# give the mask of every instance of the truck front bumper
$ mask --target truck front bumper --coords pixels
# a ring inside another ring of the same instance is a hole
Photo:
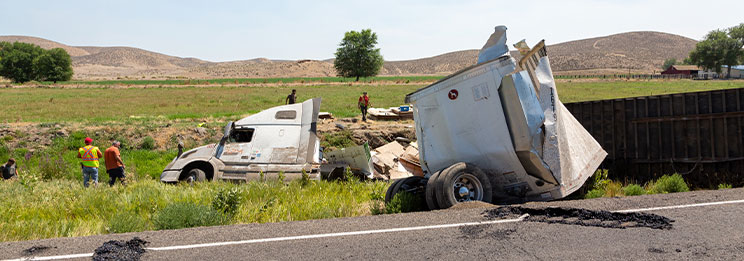
[[[161,173],[160,180],[162,182],[178,182],[181,171],[182,170],[165,170]]]

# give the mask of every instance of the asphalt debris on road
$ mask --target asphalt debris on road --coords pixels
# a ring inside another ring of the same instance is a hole
[[[52,247],[48,246],[40,245],[36,245],[24,250],[23,253],[25,255],[31,255],[43,252]]]
[[[493,209],[487,210],[482,213],[485,218],[489,220],[520,216],[524,214],[530,214],[524,221],[533,222],[553,223],[610,228],[614,228],[623,229],[631,227],[642,227],[656,229],[671,229],[673,220],[666,217],[654,214],[640,212],[628,213],[620,213],[601,210],[592,210],[576,208],[560,208],[556,207],[540,208],[530,208],[511,206],[506,206]]]
[[[135,237],[128,241],[120,241],[112,240],[106,242],[95,250],[93,257],[93,261],[116,260],[134,260],[132,261],[140,260],[141,256],[145,253],[145,246],[148,242],[137,237]]]
[[[463,235],[459,238],[470,239],[490,239],[501,240],[508,239],[510,235],[516,232],[516,229],[511,228],[507,229],[498,229],[492,230],[489,228],[493,227],[489,224],[484,225],[477,225],[460,227],[460,231]]]

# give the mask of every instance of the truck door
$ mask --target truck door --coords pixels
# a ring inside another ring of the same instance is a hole
[[[257,128],[249,127],[239,126],[233,128],[230,132],[224,146],[220,159],[227,164],[233,164],[248,163],[251,161],[252,153],[252,142]]]

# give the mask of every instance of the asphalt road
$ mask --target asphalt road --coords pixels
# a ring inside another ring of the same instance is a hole
[[[615,211],[655,207],[644,212],[663,216],[674,220],[672,229],[630,228],[623,229],[524,221],[510,217],[503,219],[489,219],[483,214],[488,208],[475,208],[377,216],[263,224],[254,224],[95,236],[0,243],[0,259],[46,257],[55,260],[66,255],[80,255],[79,260],[88,259],[95,248],[109,240],[129,240],[137,236],[149,242],[142,260],[252,260],[256,259],[305,260],[330,259],[352,260],[367,259],[456,259],[473,258],[494,260],[540,260],[657,259],[666,260],[709,259],[744,260],[744,189],[718,190],[618,198],[531,203],[522,205],[528,207],[553,206]],[[23,252],[34,246],[46,246],[50,248],[29,255]]]

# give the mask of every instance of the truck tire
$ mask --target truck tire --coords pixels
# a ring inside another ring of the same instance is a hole
[[[405,191],[410,193],[417,197],[421,197],[421,206],[417,209],[427,209],[423,205],[423,198],[425,193],[425,189],[426,179],[422,177],[416,176],[412,176],[410,177],[404,178],[394,182],[388,190],[386,194],[386,204],[392,201],[396,194]]]
[[[437,191],[436,190],[438,207],[445,209],[453,206],[458,203],[470,201],[482,201],[490,203],[492,196],[492,189],[490,180],[483,171],[473,165],[462,162],[459,162],[443,170],[435,182]]]
[[[397,179],[399,180],[395,180],[388,188],[386,192],[385,199],[385,203],[389,203],[391,201],[395,194],[397,194],[400,183],[404,180],[402,179]]]
[[[196,168],[194,168],[189,171],[184,181],[189,182],[187,183],[201,182],[206,180],[206,174],[203,170]]]
[[[430,176],[427,182],[425,193],[425,199],[427,203],[429,210],[435,210],[439,209],[439,206],[437,201],[436,184],[437,179],[442,171],[439,171]]]

